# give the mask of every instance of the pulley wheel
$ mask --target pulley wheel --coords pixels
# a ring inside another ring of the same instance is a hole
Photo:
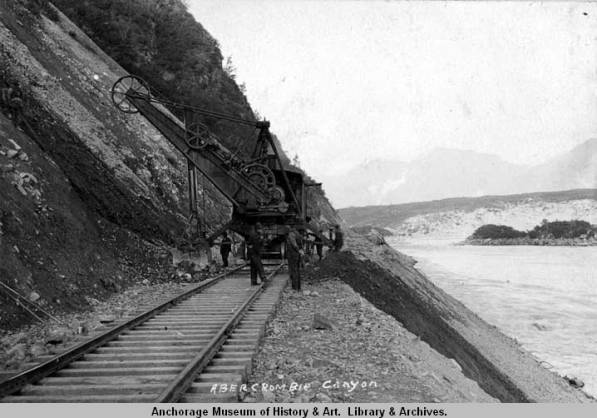
[[[247,174],[253,183],[259,188],[264,191],[267,191],[275,186],[275,177],[273,173],[270,168],[262,164],[255,163],[247,166],[244,169]]]
[[[136,97],[150,99],[150,92],[146,82],[137,76],[129,75],[122,77],[116,81],[112,88],[111,97],[114,104],[118,109],[125,113],[133,114],[138,112],[138,110],[131,101],[128,100],[129,97]]]
[[[186,142],[189,147],[194,150],[201,150],[207,146],[210,133],[207,127],[200,123],[191,123],[186,128]]]
[[[254,185],[261,190],[266,190],[267,188],[267,180],[266,176],[259,172],[254,172],[248,174],[249,181]]]

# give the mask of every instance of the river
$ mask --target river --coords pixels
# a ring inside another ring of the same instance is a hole
[[[416,267],[425,274],[437,285],[462,302],[486,321],[498,327],[506,334],[516,339],[527,350],[559,374],[576,376],[585,382],[585,391],[597,398],[597,247],[478,246],[457,246],[439,242],[426,242],[408,243],[390,239],[389,244],[418,260]]]

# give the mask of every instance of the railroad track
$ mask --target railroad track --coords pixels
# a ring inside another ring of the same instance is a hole
[[[154,308],[87,341],[81,343],[49,360],[0,383],[0,402],[170,402],[187,401],[196,402],[222,400],[209,391],[217,384],[239,384],[245,380],[266,322],[287,280],[287,274],[279,274],[283,263],[269,269],[266,285],[251,286],[247,269],[237,269],[204,282]],[[228,396],[225,400],[236,400]]]

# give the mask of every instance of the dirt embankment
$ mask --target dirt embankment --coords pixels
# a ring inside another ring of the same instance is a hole
[[[337,264],[343,257],[331,256],[323,264],[306,269],[302,293],[288,288],[284,291],[276,316],[269,325],[250,380],[244,401],[310,402],[497,402],[473,381],[465,377],[457,363],[443,356],[405,328],[391,316],[381,311],[336,277]],[[316,313],[319,320],[313,321]]]
[[[321,263],[319,273],[320,277],[338,277],[378,308],[397,319],[405,329],[418,336],[438,352],[456,361],[462,368],[464,375],[476,381],[485,392],[504,402],[583,402],[591,400],[586,394],[573,388],[561,377],[543,367],[514,341],[504,335],[496,328],[486,323],[462,304],[435,286],[413,267],[412,260],[386,245],[374,245],[361,237],[350,234],[347,238],[347,250],[330,256]]]
[[[349,234],[346,249],[339,253],[331,253],[321,262],[306,269],[302,293],[285,290],[275,318],[269,325],[249,383],[254,390],[247,394],[244,401],[314,402],[482,402],[498,400],[504,402],[590,402],[595,401],[582,391],[573,388],[563,378],[544,368],[514,341],[483,321],[460,303],[436,287],[414,268],[414,260],[377,240]]]
[[[0,261],[0,281],[51,312],[70,311],[89,307],[90,298],[102,298],[137,281],[167,279],[169,270],[169,252],[146,241],[137,235],[102,218],[88,208],[73,185],[50,156],[42,152],[38,144],[14,126],[12,122],[0,113]],[[35,320],[3,288],[0,292],[0,329],[9,329]]]

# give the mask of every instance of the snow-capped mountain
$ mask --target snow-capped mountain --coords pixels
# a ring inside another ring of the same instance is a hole
[[[597,187],[597,138],[582,143],[568,152],[540,165],[528,166],[509,163],[494,155],[451,149],[437,149],[428,154],[408,163],[398,161],[376,160],[361,165],[341,176],[327,180],[325,190],[338,207],[380,205],[433,200],[454,197],[471,197],[496,194],[510,194]]]

